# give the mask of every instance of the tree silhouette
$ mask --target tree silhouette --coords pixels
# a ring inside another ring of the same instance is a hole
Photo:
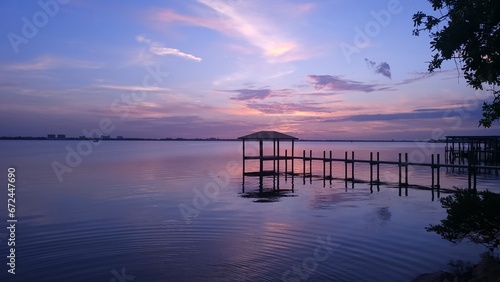
[[[432,5],[433,11],[440,11],[438,16],[429,15],[420,11],[413,15],[414,28],[413,33],[416,37],[423,31],[429,31],[431,39],[431,48],[434,53],[429,64],[429,72],[439,69],[443,61],[457,59],[462,63],[462,69],[467,83],[475,89],[483,89],[483,84],[490,85],[494,100],[490,103],[484,102],[483,107],[483,118],[478,123],[485,127],[490,127],[493,121],[500,119],[500,91],[494,89],[495,86],[500,86],[500,1],[496,0],[428,0]]]
[[[447,218],[443,219],[439,225],[431,225],[425,229],[430,232],[435,232],[456,245],[466,238],[475,243],[483,245],[492,253],[500,244],[500,195],[489,191],[479,193],[474,190],[465,190],[459,189],[455,194],[441,199],[442,208],[446,208],[447,214]]]

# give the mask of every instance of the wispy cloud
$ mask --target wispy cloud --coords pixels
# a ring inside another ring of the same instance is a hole
[[[302,15],[303,14],[308,13],[317,8],[317,4],[313,3],[301,3],[293,4],[295,3],[290,3],[290,7],[289,11],[293,13],[294,14]]]
[[[236,90],[219,90],[225,92],[237,93],[238,94],[230,99],[238,101],[263,100],[272,97],[282,97],[292,93],[293,92],[289,89],[274,90],[268,89],[238,89]]]
[[[226,88],[233,88],[248,82],[251,81],[259,81],[268,84],[273,84],[275,79],[279,79],[283,77],[287,76],[296,72],[296,67],[290,64],[264,64],[260,61],[237,61],[237,69],[231,73],[226,74],[216,79],[212,84],[216,86],[223,86]]]
[[[297,47],[295,43],[290,40],[282,38],[281,33],[275,30],[277,28],[263,18],[256,20],[255,15],[250,15],[248,7],[242,6],[242,2],[226,2],[214,0],[198,0],[198,2],[203,4],[217,12],[220,17],[228,24],[226,27],[230,28],[230,31],[235,33],[241,37],[245,38],[248,42],[262,49],[266,56],[280,56],[288,52]]]
[[[254,109],[266,114],[293,114],[298,112],[317,113],[328,113],[332,112],[332,109],[324,106],[324,103],[309,102],[305,101],[298,103],[288,102],[280,103],[276,102],[268,103],[259,103],[252,101],[247,104],[247,107]]]
[[[366,58],[365,57],[365,62],[366,62],[368,67],[373,70],[376,74],[380,74],[390,79],[391,79],[391,71],[390,66],[387,62],[383,62],[378,64],[377,63]]]
[[[299,60],[312,55],[312,54],[301,52],[301,47],[297,42],[289,37],[276,21],[276,19],[263,13],[262,2],[256,3],[253,1],[231,1],[209,0],[197,0],[197,2],[210,9],[214,16],[205,14],[197,16],[181,14],[169,9],[161,10],[157,10],[153,12],[153,18],[161,22],[173,23],[177,22],[183,24],[208,28],[222,33],[230,37],[242,39],[261,50],[263,55],[273,61],[290,61]],[[313,9],[314,5],[296,5],[293,9],[298,13],[305,13]]]
[[[244,101],[259,99],[262,100],[268,98],[271,94],[271,90],[269,89],[253,90],[255,89],[241,89],[237,90],[231,91],[232,92],[238,93],[238,95],[234,97],[230,98],[233,100]]]
[[[94,88],[98,88],[114,90],[127,91],[171,91],[170,89],[166,88],[156,87],[152,86],[148,87],[143,86],[125,85],[121,85],[101,84],[97,84],[93,85]]]
[[[343,91],[352,91],[371,92],[390,89],[390,87],[382,87],[376,84],[368,84],[357,81],[346,79],[340,76],[322,75],[308,75],[309,80],[310,79],[316,90],[320,90]]]
[[[448,72],[446,71],[437,71],[435,72],[430,73],[426,72],[418,72],[413,74],[414,76],[410,78],[402,80],[401,82],[395,84],[398,85],[403,85],[408,84],[425,79],[432,77],[443,72]]]
[[[158,118],[147,118],[141,119],[145,121],[150,121],[155,123],[164,124],[181,124],[197,122],[202,121],[202,118],[198,116],[194,115],[189,115],[191,116],[170,116]]]
[[[420,109],[414,110],[410,112],[403,112],[380,114],[358,114],[340,117],[332,119],[325,120],[325,122],[337,122],[352,121],[356,122],[375,121],[387,121],[402,120],[425,119],[437,119],[450,118],[460,116],[460,108],[455,107],[447,109]]]
[[[47,56],[41,56],[37,58],[30,62],[7,65],[0,67],[0,69],[8,70],[13,71],[23,71],[57,69],[71,68],[80,69],[98,69],[103,67],[104,65],[100,63],[96,63],[92,62],[59,57],[51,56],[45,55]]]
[[[141,35],[140,35],[136,37],[137,42],[145,43],[149,45],[149,51],[154,54],[157,55],[161,56],[170,55],[181,57],[199,62],[203,60],[202,59],[191,54],[186,53],[181,51],[177,49],[165,47],[160,44],[161,43],[153,42],[149,39]]]
[[[0,88],[10,88],[15,87],[18,85],[11,83],[0,83]]]

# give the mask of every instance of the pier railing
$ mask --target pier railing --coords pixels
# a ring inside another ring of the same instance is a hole
[[[441,168],[450,169],[458,169],[462,171],[466,171],[468,175],[468,189],[476,189],[478,171],[483,170],[496,171],[497,175],[500,168],[500,166],[495,166],[480,164],[476,164],[472,162],[465,164],[457,164],[441,163],[440,154],[431,154],[431,163],[411,162],[408,161],[408,153],[403,154],[399,152],[398,161],[388,161],[380,160],[380,155],[377,151],[374,158],[374,152],[370,152],[370,159],[356,159],[354,150],[350,155],[346,151],[343,158],[336,158],[332,157],[332,151],[323,151],[323,157],[313,157],[311,149],[306,156],[306,150],[302,150],[302,156],[298,155],[288,156],[288,150],[285,150],[285,155],[274,154],[269,156],[243,156],[244,168],[246,160],[258,160],[262,163],[265,161],[273,161],[273,170],[265,171],[261,165],[259,172],[247,172],[243,171],[243,175],[249,175],[260,176],[262,189],[262,179],[263,175],[281,174],[280,162],[284,161],[284,172],[286,177],[289,175],[302,175],[303,178],[310,177],[312,180],[313,162],[321,162],[323,166],[323,180],[331,180],[334,178],[332,172],[332,163],[337,162],[344,163],[344,176],[343,180],[347,183],[349,181],[355,181],[355,163],[362,163],[369,164],[370,168],[370,177],[369,184],[381,185],[380,176],[380,165],[393,165],[398,167],[398,183],[400,187],[404,186],[408,187],[408,168],[412,166],[429,167],[431,170],[431,180],[430,187],[439,189],[441,186],[440,182]],[[296,172],[293,166],[295,160],[302,161],[302,173]],[[292,171],[288,171],[289,166],[288,161],[291,161],[292,167]],[[349,166],[351,167],[349,178]]]

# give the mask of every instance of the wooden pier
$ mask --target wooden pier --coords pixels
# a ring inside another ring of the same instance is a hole
[[[438,194],[441,187],[440,181],[442,169],[455,169],[467,171],[468,175],[468,189],[476,189],[478,172],[482,170],[492,170],[496,171],[500,170],[500,166],[487,165],[473,161],[470,161],[465,164],[443,163],[441,161],[440,154],[432,154],[430,163],[408,162],[408,153],[398,155],[398,161],[388,161],[380,160],[380,156],[379,152],[370,152],[370,159],[356,159],[354,150],[352,153],[344,152],[343,158],[333,157],[333,151],[323,151],[322,157],[313,157],[313,153],[310,149],[306,155],[306,150],[303,150],[301,155],[296,156],[294,153],[294,142],[299,138],[277,132],[271,131],[263,131],[241,137],[239,139],[243,140],[243,177],[248,176],[259,176],[259,188],[261,192],[263,188],[263,176],[275,176],[284,173],[285,179],[289,176],[293,177],[298,176],[302,176],[304,183],[307,177],[312,183],[313,171],[313,163],[322,163],[322,177],[324,185],[328,181],[331,183],[333,179],[340,179],[344,180],[347,189],[347,183],[364,182],[374,185],[389,184],[380,182],[380,165],[393,166],[398,168],[398,184],[400,188],[409,186],[408,168],[413,166],[426,167],[430,168],[431,179],[428,187],[432,189],[438,189]],[[355,163],[362,164],[368,164],[370,167],[370,180],[355,179]],[[259,155],[247,156],[245,149],[245,142],[251,140],[259,142]],[[344,164],[344,173],[343,177],[333,177],[332,164],[335,162],[339,162]],[[246,172],[245,167],[246,161],[259,160],[259,171],[255,172]],[[290,155],[286,149],[284,155],[280,155],[280,140],[291,141],[291,148]],[[273,141],[273,155],[263,155],[264,141]],[[295,171],[294,163],[298,160],[303,163],[301,172]],[[264,170],[264,163],[273,161],[273,170]],[[277,177],[278,185],[279,190],[279,177]],[[454,148],[453,143],[451,143],[451,148]],[[280,167],[284,167],[283,172]]]
[[[242,140],[243,148],[243,173],[245,176],[245,168],[246,160],[254,159],[259,160],[259,170],[258,174],[259,178],[260,188],[262,191],[263,179],[264,175],[270,173],[275,174],[280,172],[280,160],[286,160],[285,166],[289,165],[288,164],[288,160],[292,160],[294,159],[294,141],[298,139],[298,138],[289,135],[274,131],[262,131],[240,137],[238,139]],[[246,156],[245,145],[246,141],[259,141],[259,156]],[[286,156],[284,157],[280,156],[280,141],[291,141],[291,150],[292,154],[290,157]],[[273,141],[273,155],[269,156],[264,156],[264,141]],[[268,172],[264,171],[264,161],[273,161],[273,169],[271,172],[267,171]],[[294,170],[294,162],[292,161],[292,173]]]
[[[464,165],[470,163],[474,165],[500,166],[500,136],[446,136],[445,157],[445,163],[450,164],[460,164]],[[491,173],[491,170],[482,170],[478,173]],[[498,169],[494,172],[498,173]]]

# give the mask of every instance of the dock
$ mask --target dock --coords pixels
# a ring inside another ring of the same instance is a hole
[[[446,136],[445,155],[445,162],[451,164],[460,164],[464,165],[470,163],[474,165],[495,166],[500,166],[500,136]],[[480,170],[480,173],[490,173],[493,171],[486,168]],[[498,169],[494,172],[498,174]]]
[[[294,145],[298,138],[274,131],[262,131],[237,138],[243,141],[243,176],[259,176],[259,190],[263,191],[263,176],[274,176],[284,174],[286,180],[288,176],[292,177],[301,176],[305,184],[306,177],[312,182],[313,173],[313,165],[319,164],[322,168],[322,175],[323,183],[330,182],[334,179],[343,179],[347,187],[347,182],[364,182],[378,186],[385,183],[380,182],[380,165],[393,166],[398,169],[398,186],[408,188],[409,184],[408,168],[413,166],[428,167],[430,175],[429,187],[438,191],[441,187],[440,181],[442,169],[466,171],[468,175],[468,189],[477,189],[477,175],[484,171],[494,171],[498,174],[500,165],[494,161],[497,156],[498,151],[493,150],[499,143],[500,138],[495,140],[491,137],[479,138],[473,140],[455,136],[447,140],[445,151],[445,163],[441,162],[441,154],[431,154],[431,163],[413,162],[408,161],[408,153],[399,153],[397,161],[380,160],[380,152],[370,152],[370,159],[355,159],[355,152],[343,152],[343,157],[333,157],[333,151],[322,151],[322,157],[314,156],[312,150],[303,150],[300,155],[295,155]],[[355,164],[368,164],[370,168],[370,178],[365,180],[355,179]],[[334,177],[332,173],[332,166],[336,161],[344,164],[344,172],[343,177]],[[258,141],[258,155],[248,155],[246,145],[247,141]],[[246,161],[259,161],[259,171],[246,171]],[[280,155],[280,145],[284,141],[291,145],[290,151],[284,149],[284,155]],[[272,154],[264,155],[264,143],[272,143]],[[452,159],[458,160],[461,153],[469,156],[463,161],[452,162]],[[264,162],[272,162],[272,169],[264,170]],[[295,161],[301,162],[302,166],[298,172],[295,168]],[[276,180],[279,188],[279,176]]]

